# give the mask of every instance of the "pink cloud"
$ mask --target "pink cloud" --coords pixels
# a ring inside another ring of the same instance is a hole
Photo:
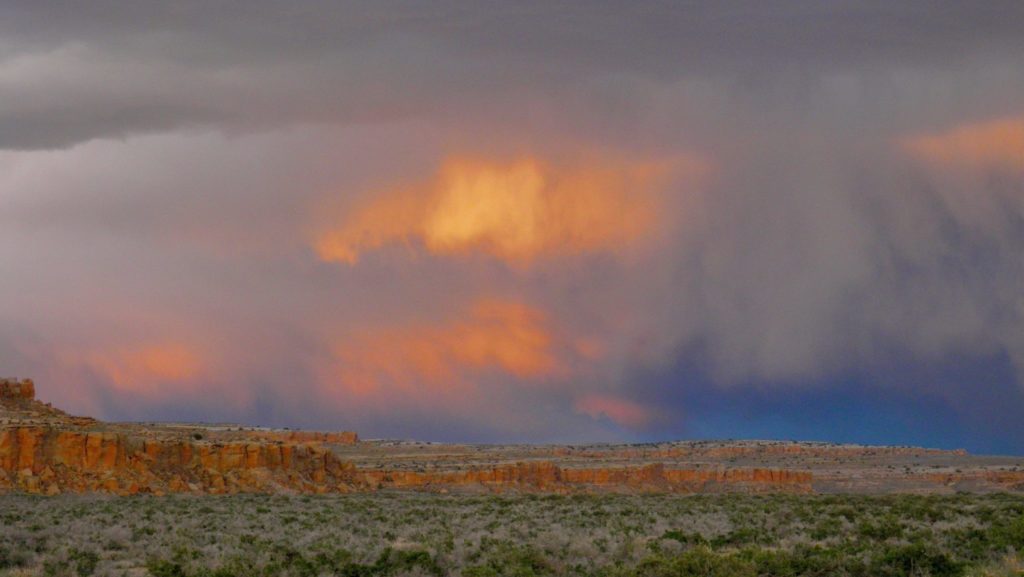
[[[595,419],[606,418],[620,426],[632,429],[640,429],[650,424],[654,417],[653,411],[648,408],[629,400],[608,394],[593,393],[584,395],[575,401],[573,407],[576,412],[587,415]]]

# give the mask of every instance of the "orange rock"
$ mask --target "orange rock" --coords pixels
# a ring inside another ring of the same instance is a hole
[[[0,379],[0,399],[8,399],[17,401],[32,400],[35,398],[35,391],[34,382],[30,379],[19,380],[13,379]]]
[[[16,461],[16,432],[13,430],[0,430],[0,469],[7,471],[14,470]]]
[[[221,446],[216,448],[219,453],[219,470],[225,471],[240,468],[244,465],[245,459],[245,447],[242,445],[233,444]]]
[[[55,442],[54,461],[57,464],[75,468],[83,466],[85,458],[86,439],[82,434],[77,432],[62,431],[57,434]]]
[[[36,463],[36,450],[43,432],[41,429],[29,428],[18,428],[16,432],[17,455],[16,466],[19,469],[25,469],[34,470]]]
[[[866,447],[754,442],[736,445],[704,444],[627,447],[549,447],[515,448],[516,462],[488,462],[502,457],[458,449],[435,459],[429,450],[417,456],[406,447],[395,449],[392,460],[367,459],[381,468],[363,468],[345,459],[347,454],[373,454],[344,448],[359,442],[356,433],[254,430],[168,426],[105,425],[89,418],[73,417],[35,400],[33,382],[1,380],[0,391],[0,491],[16,490],[51,493],[58,491],[105,491],[119,493],[223,493],[288,490],[306,493],[368,491],[388,488],[437,491],[545,492],[558,493],[597,491],[653,492],[739,491],[809,493],[815,480],[810,471],[779,468],[726,466],[722,459],[753,458],[782,455],[788,461],[795,458],[829,459],[962,454],[903,447]],[[912,480],[940,487],[960,483],[1002,490],[1024,490],[1024,471],[975,470],[920,474]],[[682,458],[706,466],[682,465]]]
[[[249,444],[245,446],[245,462],[244,464],[247,469],[253,469],[261,466],[263,460],[262,458],[262,446],[257,444]]]

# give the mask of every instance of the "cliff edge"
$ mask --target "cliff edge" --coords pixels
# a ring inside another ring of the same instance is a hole
[[[773,441],[700,441],[629,445],[465,445],[394,441],[363,441],[352,431],[322,432],[286,430],[234,425],[110,423],[70,415],[36,399],[32,380],[0,379],[0,493],[14,491],[53,495],[68,492],[231,494],[240,492],[337,493],[386,490],[412,490],[446,492],[572,492],[682,493],[731,492],[754,493],[1024,491],[1024,459],[970,456],[966,452],[910,447],[880,447]]]

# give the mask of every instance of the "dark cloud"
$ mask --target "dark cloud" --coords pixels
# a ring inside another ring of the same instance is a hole
[[[664,405],[680,407],[684,417],[647,433],[646,439],[687,438],[747,438],[816,440],[845,443],[926,445],[952,449],[963,448],[975,453],[1020,455],[1024,448],[1024,425],[1017,416],[1024,399],[1024,390],[1015,383],[1014,368],[1005,355],[967,357],[953,354],[941,360],[922,362],[915,355],[897,348],[888,350],[879,365],[842,371],[816,381],[762,382],[723,388],[698,364],[684,359],[663,371],[634,373],[638,397]]]
[[[979,427],[987,408],[1006,424],[1008,407],[1019,409],[1024,353],[1024,161],[1016,165],[1014,132],[1024,130],[1024,6],[1017,2],[914,2],[474,3],[107,3],[6,2],[0,8],[0,302],[0,367],[37,377],[49,401],[115,418],[203,418],[302,426],[355,425],[369,434],[453,440],[650,438],[658,434],[821,434],[822,438],[885,440],[829,433],[832,416],[796,426],[803,404],[836,416],[844,403],[890,416],[869,421],[899,439],[1019,451],[1024,432],[1009,426],[1005,443]],[[313,248],[319,227],[335,224],[394,189],[425,190],[451,157],[480,157],[495,166],[527,156],[584,175],[589,166],[685,158],[709,167],[704,179],[670,177],[659,192],[664,223],[641,249],[572,252],[524,265],[495,258],[495,251],[432,251],[417,222],[394,228],[390,245],[361,254],[357,265],[320,262]],[[405,388],[368,392],[338,378],[338,343],[380,326],[412,350],[433,338],[445,342],[520,325],[465,312],[483,298],[527,305],[544,319],[526,324],[558,358],[560,374],[518,379],[499,370],[516,363],[479,350],[464,373],[448,349],[403,365],[452,372],[461,390],[411,378]],[[932,415],[961,423],[954,437],[917,424]],[[633,424],[651,419],[647,429],[615,424],[616,406]],[[983,384],[931,378],[946,371]],[[694,417],[700,411],[721,412],[721,420]],[[764,425],[744,429],[744,417]]]
[[[304,122],[366,122],[397,116],[459,115],[466,103],[515,95],[590,84],[595,81],[669,83],[698,78],[748,85],[759,92],[774,89],[780,74],[803,86],[808,76],[945,67],[992,56],[1018,63],[1024,54],[1019,25],[1024,9],[1012,0],[974,5],[958,2],[801,2],[662,2],[631,6],[618,2],[516,3],[351,3],[317,2],[281,3],[119,3],[9,2],[0,9],[0,139],[0,148],[29,149],[64,147],[86,140],[197,126],[250,130]]]

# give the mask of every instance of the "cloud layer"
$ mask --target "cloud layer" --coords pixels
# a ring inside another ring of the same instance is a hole
[[[876,403],[881,415],[953,415],[964,433],[935,442],[1024,451],[1024,429],[987,433],[983,424],[1007,406],[1024,407],[1024,181],[1024,8],[1017,2],[829,5],[793,0],[632,6],[598,3],[492,5],[310,2],[235,6],[77,3],[13,2],[0,7],[0,361],[4,372],[36,376],[46,400],[109,418],[192,418],[358,429],[369,435],[471,440],[643,439],[703,434],[743,436],[761,431],[744,425],[796,405]],[[825,424],[804,434],[839,440],[868,439],[854,428],[837,432]],[[919,377],[940,367],[963,381]],[[742,405],[730,429],[718,417]]]

